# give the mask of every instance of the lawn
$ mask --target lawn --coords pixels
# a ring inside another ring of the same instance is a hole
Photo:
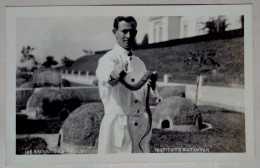
[[[135,50],[134,53],[145,63],[147,70],[155,70],[159,72],[159,79],[162,80],[163,78],[163,74],[171,74],[173,75],[170,79],[171,82],[177,82],[194,83],[194,80],[196,80],[196,75],[188,75],[192,73],[192,72],[190,67],[186,67],[184,60],[187,56],[190,51],[194,50],[196,51],[203,46],[208,49],[215,49],[216,53],[215,60],[220,64],[220,68],[218,72],[219,75],[229,78],[236,79],[243,83],[244,79],[244,37],[239,37],[238,38],[224,39],[214,40],[205,42],[201,42],[177,45],[157,48],[141,49]],[[88,71],[91,73],[95,73],[98,61],[99,58],[105,54],[98,53],[92,56],[84,56],[75,61],[75,63],[67,70],[73,70]]]
[[[246,147],[245,144],[245,115],[241,113],[234,112],[222,110],[220,111],[212,111],[202,112],[203,122],[210,123],[213,128],[208,130],[195,132],[182,132],[166,131],[162,130],[154,129],[152,139],[150,145],[151,152],[155,153],[159,151],[156,149],[169,148],[205,148],[209,150],[209,152],[245,152]],[[177,151],[171,150],[177,152]]]
[[[203,122],[208,123],[212,125],[212,129],[207,130],[203,131],[191,132],[181,132],[153,129],[153,133],[152,138],[150,143],[150,147],[151,153],[157,153],[156,149],[165,148],[179,148],[183,149],[188,148],[201,148],[208,149],[208,152],[214,153],[215,152],[221,153],[226,152],[245,152],[246,147],[245,144],[245,115],[242,113],[235,112],[213,107],[199,107],[199,109],[202,114]],[[30,147],[33,149],[37,149],[46,151],[46,143],[41,138],[38,145],[36,142],[39,139],[24,139],[22,138],[17,141],[19,148],[19,153],[23,153],[24,151],[28,151]],[[33,131],[29,133],[48,134],[56,133],[57,134],[61,126],[59,122],[50,122],[48,123],[44,123],[45,126],[42,126],[42,129],[34,132]],[[27,142],[33,142],[34,146],[24,144],[25,140]],[[26,134],[21,129],[18,133]]]

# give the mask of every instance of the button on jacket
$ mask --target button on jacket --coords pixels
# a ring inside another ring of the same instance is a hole
[[[129,52],[117,44],[116,44],[114,48],[99,59],[98,66],[96,72],[99,83],[99,93],[104,106],[105,114],[100,127],[98,149],[98,153],[104,154],[105,153],[132,153],[141,152],[138,146],[139,141],[146,131],[148,123],[148,118],[145,109],[145,99],[147,88],[147,83],[141,89],[134,91],[129,90],[118,81],[111,85],[109,82],[111,80],[110,75],[116,64],[123,64],[128,63],[127,72],[125,79],[128,83],[136,84],[146,71],[146,68],[143,62],[133,54],[129,54]],[[149,142],[151,137],[151,133],[142,141],[141,145],[144,152],[149,152]],[[153,91],[151,89],[151,97],[157,97],[158,93],[157,90]]]

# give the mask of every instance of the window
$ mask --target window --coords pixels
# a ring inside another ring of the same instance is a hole
[[[162,40],[162,27],[160,27],[159,30],[159,42],[163,41]]]
[[[157,37],[156,39],[157,35],[157,32],[155,27],[153,31],[153,36],[154,42],[157,42]]]
[[[188,25],[186,23],[183,27],[183,37],[187,37],[188,35]]]

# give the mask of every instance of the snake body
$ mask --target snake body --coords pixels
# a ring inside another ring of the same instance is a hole
[[[132,84],[128,83],[123,79],[125,78],[120,78],[119,80],[124,86],[130,90],[135,91],[140,89],[148,80],[149,79],[150,79],[153,74],[153,72],[151,71],[146,71],[142,77],[136,84]]]
[[[124,86],[130,90],[134,91],[138,90],[151,78],[156,74],[156,72],[148,71],[146,71],[141,79],[135,84],[130,84],[126,82],[123,78],[120,78],[119,80]],[[140,150],[144,153],[143,148],[142,150],[141,144],[142,140],[148,135],[151,129],[152,125],[152,114],[149,105],[149,101],[150,85],[148,85],[147,90],[147,92],[145,100],[146,111],[148,115],[148,125],[145,134],[144,134],[139,142],[139,146]]]

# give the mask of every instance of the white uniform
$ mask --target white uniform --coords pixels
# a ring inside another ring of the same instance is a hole
[[[129,52],[117,44],[116,44],[114,48],[99,59],[98,66],[96,72],[99,82],[99,91],[101,99],[104,105],[105,114],[100,127],[98,147],[98,154],[113,153],[134,153],[141,152],[138,145],[141,138],[147,129],[148,121],[147,113],[145,111],[145,99],[147,87],[146,83],[139,91],[131,91],[129,90],[119,82],[112,86],[108,82],[110,79],[110,75],[113,70],[115,65],[121,63],[128,63],[127,74],[125,80],[130,83],[136,83],[143,75],[146,71],[146,68],[143,62],[136,56],[127,56]],[[149,142],[151,138],[151,131],[142,141],[141,145],[144,152],[149,152]],[[151,91],[151,96],[157,96],[157,91]]]

